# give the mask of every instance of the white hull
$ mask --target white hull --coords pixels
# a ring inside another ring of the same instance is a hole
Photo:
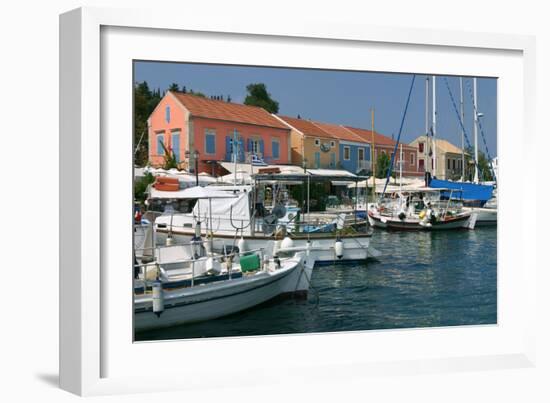
[[[465,207],[464,209],[471,212],[477,214],[476,227],[483,226],[493,226],[497,225],[497,209],[489,208],[469,208]]]
[[[135,296],[134,307],[135,311],[134,320],[135,331],[140,331],[173,326],[214,319],[242,311],[267,301],[282,294],[302,292],[306,294],[309,287],[313,263],[304,253],[299,253],[295,257],[283,260],[281,268],[273,271],[264,271],[230,280],[171,291],[164,291],[165,310],[159,315],[153,313],[151,294]]]
[[[422,220],[414,218],[408,217],[402,220],[396,217],[387,217],[371,211],[368,215],[368,218],[370,225],[378,228],[393,230],[429,231],[467,228],[469,227],[471,214],[467,213],[453,219],[445,221],[439,221],[434,224],[423,224]]]

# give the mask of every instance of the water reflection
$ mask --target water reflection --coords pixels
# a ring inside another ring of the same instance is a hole
[[[305,301],[290,300],[269,302],[253,309],[213,321],[138,334],[136,340],[152,340],[184,338],[234,336],[378,329],[496,323],[496,255],[496,228],[481,228],[474,231],[415,232],[392,233],[379,231],[374,234],[372,244],[384,254],[377,262],[344,266],[330,266],[315,268],[312,277],[312,285],[315,290]]]

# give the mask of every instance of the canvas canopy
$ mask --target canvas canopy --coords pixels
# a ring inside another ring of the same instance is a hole
[[[199,199],[193,210],[193,215],[201,215],[212,216],[214,219],[214,228],[216,225],[215,218],[221,218],[228,221],[231,215],[232,219],[236,221],[244,221],[246,226],[250,218],[248,193],[241,193],[236,195],[231,192],[227,192],[215,190],[214,192],[226,194],[225,198],[212,198],[208,199],[204,198]],[[228,222],[225,223],[227,226]]]

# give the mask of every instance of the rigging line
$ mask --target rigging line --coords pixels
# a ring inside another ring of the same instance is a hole
[[[481,135],[486,151],[488,157],[490,161],[492,160],[491,155],[488,148],[484,132],[481,122],[480,118],[476,119]],[[476,107],[472,90],[470,83],[467,79],[466,81],[466,85],[472,101],[474,112],[477,115],[478,111]],[[491,163],[489,163],[489,164],[493,178],[496,183],[496,176],[493,167]]]
[[[141,143],[146,131],[146,128],[144,128],[141,135],[137,145],[134,152],[134,155],[136,155],[138,151],[141,144]]]
[[[472,148],[471,144],[468,137],[467,132],[464,126],[456,105],[456,103],[448,82],[447,77],[444,77],[444,81],[446,85],[451,101],[457,117],[464,134],[464,137],[466,141],[468,148]],[[481,170],[480,170],[478,165],[475,161],[475,158],[473,161],[476,168],[481,175]]]
[[[385,193],[393,167],[394,162],[397,150],[400,140],[405,119],[410,101],[411,96],[416,76],[417,75],[413,75],[405,107],[403,115],[401,120],[400,127],[397,139],[395,146],[394,151],[391,157],[390,166],[388,169],[387,174],[385,185],[380,199],[384,197]]]

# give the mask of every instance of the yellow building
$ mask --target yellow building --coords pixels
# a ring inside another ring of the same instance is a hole
[[[417,149],[419,170],[429,172],[438,179],[453,180],[459,180],[462,175],[462,150],[458,147],[444,139],[434,139],[423,134],[409,144]],[[468,176],[469,168],[465,165],[466,176]],[[465,159],[470,155],[465,152]],[[434,151],[434,140],[437,148]]]
[[[322,129],[310,121],[303,119],[284,116],[276,116],[291,129],[290,139],[291,153],[291,163],[297,165],[308,168],[337,169],[339,160],[339,147],[338,140]]]

